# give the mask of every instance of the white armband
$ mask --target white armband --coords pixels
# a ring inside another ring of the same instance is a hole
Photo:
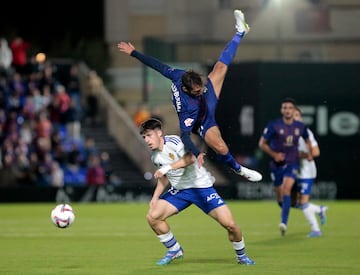
[[[172,165],[166,165],[159,169],[159,171],[164,175],[165,175],[169,172],[168,171],[172,169],[171,166]]]

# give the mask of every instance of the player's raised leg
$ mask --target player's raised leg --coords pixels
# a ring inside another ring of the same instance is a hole
[[[205,142],[216,152],[218,160],[224,163],[229,167],[237,174],[245,178],[250,181],[257,182],[262,180],[262,175],[258,172],[245,167],[239,164],[235,159],[230,152],[228,147],[222,137],[218,126],[213,126],[206,131],[205,136]]]
[[[236,27],[237,32],[243,35],[247,34],[250,30],[250,28],[248,24],[246,23],[245,18],[245,17],[242,11],[238,10],[234,10],[234,15],[236,22],[235,29]]]

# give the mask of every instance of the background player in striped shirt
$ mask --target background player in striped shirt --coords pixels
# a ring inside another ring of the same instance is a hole
[[[298,195],[297,202],[298,200],[298,206],[303,212],[305,217],[309,223],[312,231],[308,235],[308,237],[318,237],[322,235],[316,216],[317,213],[319,215],[321,224],[324,224],[326,220],[326,212],[328,208],[325,206],[320,206],[309,202],[312,187],[315,181],[317,174],[317,170],[315,160],[307,160],[308,154],[308,148],[303,138],[300,137],[298,146],[300,161],[300,170],[296,180]],[[314,158],[320,156],[320,151],[317,140],[316,140],[312,131],[308,127],[307,129],[311,146],[311,154]],[[295,107],[294,118],[297,121],[302,121],[301,110],[297,107]]]
[[[215,111],[228,67],[235,56],[238,47],[243,37],[249,30],[242,12],[235,9],[234,14],[236,21],[236,33],[231,40],[226,46],[207,78],[192,70],[187,71],[173,68],[150,56],[145,55],[137,51],[131,43],[125,42],[120,42],[117,46],[119,50],[137,59],[144,64],[150,67],[172,81],[171,89],[173,104],[178,114],[181,139],[185,145],[185,148],[190,151],[197,157],[199,165],[203,165],[205,153],[199,151],[191,139],[191,133],[199,135],[206,143],[211,148],[215,151],[219,160],[229,166],[233,171],[251,181],[261,181],[262,175],[256,171],[252,170],[240,165],[231,154],[227,145],[223,139],[220,131],[215,119]]]
[[[292,98],[287,98],[282,101],[280,111],[283,117],[271,121],[267,124],[259,141],[259,147],[272,158],[270,163],[271,175],[274,185],[278,203],[281,207],[281,222],[279,225],[280,232],[284,236],[287,229],[287,225],[291,206],[291,191],[294,185],[297,174],[299,170],[299,163],[298,142],[300,137],[303,137],[309,150],[307,157],[308,160],[312,160],[311,149],[310,151],[311,146],[306,126],[302,122],[294,120],[295,102]]]
[[[194,204],[205,213],[214,219],[223,227],[227,230],[229,239],[235,251],[238,263],[248,265],[252,265],[256,263],[245,255],[245,245],[241,230],[236,223],[229,208],[213,187],[215,179],[203,166],[199,167],[197,160],[190,152],[185,152],[184,145],[178,135],[163,135],[161,121],[154,119],[149,119],[140,126],[140,133],[146,143],[152,151],[151,156],[152,163],[159,169],[153,174],[157,180],[157,184],[150,202],[150,208],[147,216],[147,220],[150,226],[157,236],[160,241],[168,250],[165,256],[156,263],[159,265],[165,265],[176,259],[183,257],[183,250],[171,231],[166,219],[182,211],[191,205]]]

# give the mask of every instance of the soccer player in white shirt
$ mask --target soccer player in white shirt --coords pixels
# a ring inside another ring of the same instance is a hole
[[[165,265],[176,259],[183,257],[183,250],[171,231],[166,219],[180,212],[193,204],[200,208],[203,212],[213,218],[223,227],[227,230],[229,239],[235,251],[238,263],[248,265],[252,265],[256,263],[248,257],[245,252],[245,245],[241,230],[235,221],[230,210],[213,186],[215,179],[203,166],[200,166],[195,156],[191,153],[184,150],[184,145],[179,136],[173,135],[163,135],[162,126],[159,120],[152,118],[142,123],[140,127],[140,134],[151,150],[151,159],[153,163],[158,169],[153,175],[158,181],[151,200],[149,204],[150,208],[147,216],[147,220],[150,226],[157,236],[160,241],[168,250],[165,256],[158,261],[156,265]],[[170,183],[170,187],[167,191],[167,189]]]
[[[329,208],[325,206],[320,206],[309,202],[311,191],[312,186],[316,178],[317,174],[316,164],[314,160],[309,161],[307,158],[308,150],[304,140],[300,137],[298,147],[300,162],[300,170],[298,175],[296,181],[298,192],[298,201],[300,209],[303,211],[305,217],[309,223],[311,227],[311,231],[308,235],[308,237],[320,237],[322,234],[316,216],[317,213],[319,215],[321,224],[324,224],[326,220],[326,212]],[[320,154],[320,150],[317,142],[312,131],[308,128],[307,130],[311,144],[312,152],[312,157],[318,157]],[[302,121],[301,111],[297,106],[293,116],[295,120]]]

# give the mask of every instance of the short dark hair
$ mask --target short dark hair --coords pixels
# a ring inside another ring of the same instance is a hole
[[[204,84],[202,77],[202,75],[192,70],[188,70],[190,71],[186,71],[182,76],[182,80],[181,81],[183,86],[187,92],[191,92],[193,85],[196,85],[203,86]]]
[[[162,124],[160,120],[153,118],[151,118],[145,121],[140,125],[139,130],[140,135],[142,135],[148,130],[162,129]]]
[[[291,103],[295,106],[296,106],[296,102],[293,98],[289,97],[287,97],[283,99],[281,103],[281,104],[286,103]]]

